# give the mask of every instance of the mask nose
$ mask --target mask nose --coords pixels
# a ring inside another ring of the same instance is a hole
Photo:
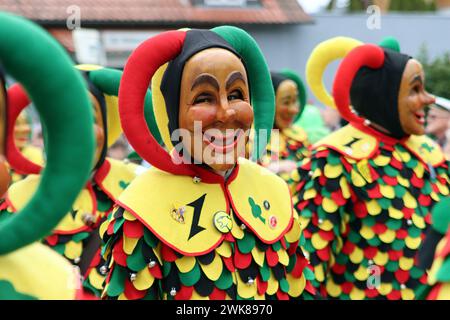
[[[236,110],[233,109],[230,105],[227,98],[223,98],[225,99],[221,99],[220,104],[218,108],[217,114],[216,116],[217,120],[223,123],[234,121],[236,117]]]

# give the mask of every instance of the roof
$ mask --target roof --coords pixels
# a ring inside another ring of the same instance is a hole
[[[260,0],[260,5],[243,8],[215,8],[193,5],[202,0],[44,0],[0,0],[0,10],[8,11],[28,18],[46,26],[66,26],[66,19],[79,7],[83,27],[88,27],[161,26],[184,26],[220,24],[295,24],[308,22],[312,20],[303,10],[297,0]]]

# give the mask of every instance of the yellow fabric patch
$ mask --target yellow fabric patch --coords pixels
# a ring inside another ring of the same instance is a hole
[[[342,165],[338,164],[339,165],[334,165],[326,164],[324,168],[324,173],[327,178],[332,179],[336,178],[341,175],[343,171],[342,169]]]
[[[413,214],[412,216],[412,220],[415,225],[419,228],[421,229],[425,229],[426,226],[424,218],[420,216],[417,214]]]
[[[273,274],[272,270],[270,270],[270,277],[268,280],[268,286],[266,292],[267,294],[272,295],[273,295],[278,291],[279,285],[278,281],[276,279]],[[240,276],[236,277],[239,278],[239,277]]]
[[[413,249],[417,249],[420,245],[422,241],[421,238],[422,237],[412,238],[409,236],[408,235],[405,239],[405,243],[408,248]]]
[[[153,108],[155,119],[161,136],[164,143],[166,147],[169,152],[174,148],[170,138],[169,127],[168,129],[169,120],[166,107],[165,100],[160,88],[161,82],[166,69],[167,69],[168,63],[166,63],[157,70],[152,79],[151,85]]]
[[[88,277],[89,279],[89,283],[95,288],[99,290],[102,290],[103,288],[103,284],[105,277],[99,274],[97,270],[94,267],[90,272]]]
[[[132,238],[126,237],[124,234],[123,239],[123,248],[124,252],[128,255],[131,255],[133,252],[139,240],[139,238]]]
[[[372,239],[375,235],[374,231],[369,227],[365,225],[363,225],[360,231],[360,233],[363,238],[367,240]]]
[[[342,177],[341,176],[339,183],[341,188],[342,194],[345,199],[349,199],[351,196],[350,190],[346,178]]]
[[[350,259],[353,263],[357,264],[361,263],[364,258],[364,255],[362,250],[357,247],[355,247],[353,251],[349,256]]]
[[[391,217],[398,220],[403,218],[404,216],[403,212],[392,207],[390,207],[388,208],[389,216]]]
[[[383,155],[379,155],[374,159],[374,163],[378,166],[383,167],[389,164],[391,160],[389,157]]]
[[[299,278],[296,278],[292,276],[292,275],[288,273],[286,277],[287,282],[288,280],[289,285],[289,289],[288,294],[292,297],[299,297],[300,295],[303,291],[306,285],[306,279],[303,275]]]
[[[332,297],[336,298],[340,296],[342,293],[342,291],[339,285],[335,284],[330,278],[326,283],[326,290],[328,294]]]
[[[395,240],[396,236],[396,232],[388,229],[383,234],[379,235],[380,240],[381,240],[385,243],[391,243]]]
[[[223,270],[223,264],[222,260],[219,255],[216,252],[213,261],[208,265],[204,265],[200,263],[200,266],[203,271],[209,280],[215,281],[218,280]]]
[[[70,241],[66,243],[65,248],[64,255],[68,258],[72,260],[73,260],[80,257],[82,252],[82,242],[78,242]]]
[[[175,261],[175,263],[181,273],[187,273],[191,271],[195,266],[196,264],[196,260],[194,257],[190,256],[183,256]]]
[[[351,180],[353,185],[357,187],[362,187],[366,185],[366,181],[356,170],[352,169],[351,174]]]
[[[190,177],[172,175],[156,169],[151,169],[137,177],[119,197],[119,201],[129,208],[154,231],[157,236],[181,251],[192,255],[199,254],[209,250],[219,243],[222,235],[215,227],[213,223],[214,214],[219,211],[226,211],[227,207],[224,195],[220,185],[201,183],[194,183]],[[180,223],[171,216],[175,203],[182,203],[185,207],[184,217],[185,223]],[[191,226],[195,222],[194,213],[198,219],[196,226]],[[203,205],[199,202],[204,197]],[[198,231],[192,233],[190,229]],[[185,190],[191,190],[187,194]]]
[[[326,198],[323,198],[322,206],[325,212],[329,213],[333,213],[338,210],[338,206],[332,199],[328,198],[324,197]]]
[[[365,293],[364,291],[359,289],[355,287],[353,287],[352,291],[351,291],[349,296],[351,300],[363,300],[365,297]]]
[[[137,218],[133,216],[130,212],[126,211],[124,211],[123,216],[124,219],[128,221],[135,221],[136,219]]]
[[[107,117],[107,144],[108,148],[110,147],[118,140],[122,133],[122,130],[120,120],[118,104],[118,97],[116,96],[108,95],[104,94],[107,111],[106,113]]]
[[[382,209],[381,207],[376,200],[371,200],[367,202],[366,201],[366,206],[369,214],[372,215],[377,215],[381,213]]]
[[[379,286],[378,290],[381,294],[385,296],[392,292],[392,288],[393,290],[392,284],[388,283],[381,283],[380,288]]]
[[[325,240],[320,237],[319,233],[314,233],[311,238],[311,241],[313,246],[316,250],[320,250],[324,248],[328,245],[328,241]]]
[[[5,280],[11,283],[17,292],[25,294],[45,300],[71,300],[75,298],[77,285],[79,280],[72,265],[64,258],[54,251],[46,246],[38,243],[35,243],[5,255],[0,255],[0,280]]]
[[[362,265],[361,264],[354,274],[355,278],[360,281],[365,281],[369,276],[369,272],[368,274],[367,268]]]
[[[231,256],[232,252],[231,247],[229,242],[223,242],[217,249],[216,247],[216,251],[220,256],[228,258]]]
[[[414,293],[414,291],[408,288],[401,290],[401,294],[402,300],[413,300],[415,296]]]
[[[257,237],[264,242],[271,243],[275,241],[287,232],[287,228],[292,222],[293,216],[290,193],[287,184],[279,177],[262,167],[244,158],[239,158],[239,172],[236,178],[229,184],[228,189],[232,199],[234,211],[245,224],[253,229]],[[270,186],[270,192],[268,192],[267,186]],[[247,188],[250,184],[253,188]]]
[[[259,250],[258,249],[256,245],[252,250],[251,253],[254,260],[260,267],[262,267],[264,263],[265,257],[265,253]]]
[[[394,199],[395,197],[395,192],[393,187],[388,185],[380,185],[380,191],[383,196],[389,199]]]
[[[417,208],[417,202],[415,198],[408,192],[406,192],[403,198],[404,203],[407,208],[413,209]],[[439,199],[440,198],[436,199],[439,200]]]
[[[283,134],[287,137],[299,142],[305,142],[307,139],[307,135],[305,131],[300,127],[295,124],[288,128],[283,130],[282,133]]]
[[[437,300],[450,300],[450,283],[444,283],[441,288],[438,295],[437,296]]]
[[[388,253],[384,252],[378,251],[373,260],[374,261],[376,265],[380,266],[384,266],[388,263],[389,259],[389,257]]]
[[[301,235],[301,227],[300,220],[294,220],[294,221],[291,228],[287,234],[285,236],[286,240],[290,243],[293,243],[299,240]]]
[[[344,156],[358,160],[366,159],[374,151],[378,148],[378,141],[374,137],[363,132],[350,125],[347,125],[326,137],[315,144],[313,148],[317,148],[321,146],[328,146],[339,152]]]
[[[364,179],[369,183],[372,183],[373,181],[369,167],[367,159],[363,159],[357,163],[357,167],[359,172]]]
[[[399,260],[399,265],[401,269],[407,271],[411,269],[413,267],[414,263],[414,259],[412,258],[401,257]]]
[[[242,281],[241,277],[238,275],[236,276],[237,282],[237,292],[239,296],[245,299],[248,299],[254,297],[257,293],[257,288],[256,281],[251,284],[247,284],[247,283]],[[272,279],[269,279],[269,284],[271,280]]]
[[[312,189],[308,189],[304,194],[303,199],[306,200],[314,199],[317,195],[317,191],[316,190],[311,188]]]
[[[407,148],[417,155],[425,164],[430,163],[433,167],[438,165],[445,160],[445,156],[440,147],[437,143],[430,138],[425,135],[419,136],[411,135],[409,139],[405,143],[405,147]]]

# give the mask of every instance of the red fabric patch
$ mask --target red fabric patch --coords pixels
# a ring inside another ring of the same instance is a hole
[[[180,289],[175,296],[175,300],[189,300],[191,299],[194,288],[195,287],[191,286],[189,287],[181,285]]]
[[[287,251],[288,255],[291,256],[295,254],[297,249],[299,246],[299,241],[297,241],[295,242],[290,244],[290,246],[288,250]]]
[[[396,186],[398,183],[397,178],[395,177],[391,177],[387,175],[386,175],[384,176],[383,177],[383,181],[388,185],[392,186]]]
[[[378,296],[379,294],[377,290],[375,289],[366,289],[365,292],[366,297],[370,298],[374,298]]]
[[[297,260],[295,265],[291,273],[294,278],[300,278],[302,275],[304,269],[308,264],[308,263],[307,259],[298,255],[297,256]]]
[[[363,218],[367,216],[368,212],[366,206],[364,202],[356,202],[354,205],[354,211],[355,215],[359,218]]]
[[[418,198],[418,201],[420,205],[427,207],[431,204],[431,197],[427,195],[423,194],[420,194]]]
[[[342,249],[342,252],[347,255],[351,254],[354,250],[355,246],[355,244],[354,244],[349,241],[347,241],[344,245]]]
[[[395,278],[402,284],[406,283],[406,282],[409,278],[409,271],[405,271],[400,269],[395,272]]]
[[[280,290],[278,290],[276,294],[279,301],[280,300],[289,300],[289,298],[288,294],[283,292]]]
[[[408,236],[408,232],[406,230],[400,229],[398,230],[397,230],[396,234],[396,238],[399,239],[404,239]]]
[[[143,237],[144,233],[144,229],[143,225],[140,221],[136,220],[134,221],[125,221],[123,227],[123,231],[126,236],[130,238],[139,238]]]
[[[92,257],[92,261],[90,263],[90,267],[95,267],[99,265],[101,261],[101,249],[98,249],[93,258]]]
[[[415,187],[420,189],[421,188],[424,186],[424,181],[423,179],[419,179],[415,173],[414,172],[410,180],[411,184]]]
[[[344,282],[341,286],[342,292],[346,294],[350,294],[354,286],[351,282]]]
[[[123,238],[120,238],[114,247],[112,251],[112,254],[115,262],[119,265],[125,267],[127,266],[126,260],[127,256],[124,252],[123,249]]]
[[[177,257],[175,253],[171,248],[166,245],[163,244],[161,250],[162,257],[164,261],[171,262],[173,262],[177,260]]]
[[[330,257],[329,253],[329,249],[325,247],[325,248],[316,251],[317,256],[323,261],[329,261]]]
[[[147,292],[147,290],[140,291],[135,288],[132,283],[132,282],[127,279],[125,281],[125,286],[124,293],[128,300],[136,300],[144,298]]]
[[[319,234],[321,238],[330,242],[330,241],[334,240],[335,236],[333,232],[334,231],[329,231],[319,230]]]
[[[384,234],[388,228],[387,227],[385,224],[384,224],[379,223],[375,224],[372,228],[375,233],[379,235],[382,234]]]
[[[346,266],[345,265],[335,264],[334,264],[332,268],[332,271],[337,274],[341,274],[340,275],[344,274],[346,270]]]
[[[441,288],[443,284],[441,283],[438,284],[432,288],[432,289],[429,293],[429,295],[425,298],[428,300],[437,300],[437,298],[440,292]]]
[[[379,184],[375,184],[375,185],[372,189],[367,191],[368,192],[368,196],[372,199],[375,199],[382,198],[382,193],[381,195]]]
[[[375,247],[367,247],[362,251],[364,251],[364,255],[366,259],[373,259],[376,255],[378,253],[378,249]]]
[[[234,265],[239,269],[245,269],[251,264],[252,258],[251,253],[245,254],[241,253],[237,248],[234,255]]]
[[[275,251],[274,252],[271,246],[270,246],[266,252],[265,254],[267,262],[269,267],[273,267],[277,264],[279,260],[278,255]]]
[[[398,251],[390,250],[392,251],[388,251],[389,259],[391,261],[398,261],[403,255],[402,250]]]
[[[233,259],[230,257],[231,258],[222,257],[222,259],[227,269],[231,272],[235,272],[235,267],[233,263]]]
[[[347,201],[343,196],[341,190],[337,190],[331,194],[331,199],[339,206],[343,206],[346,202]]]
[[[212,300],[225,300],[226,298],[226,292],[215,287],[211,294],[210,294],[209,298]]]
[[[52,234],[54,235],[51,235],[44,239],[47,241],[47,242],[49,246],[55,246],[58,242],[58,235],[56,234]]]
[[[328,157],[329,153],[329,150],[327,149],[323,150],[322,150],[315,153],[316,158],[324,158]]]
[[[388,299],[391,300],[400,300],[401,298],[401,292],[397,290],[394,290],[390,292],[387,296]]]
[[[398,170],[401,170],[403,168],[403,164],[399,161],[396,158],[392,157],[390,163],[390,165]]]
[[[266,282],[262,281],[262,280],[258,274],[257,281],[257,290],[259,295],[264,295],[267,290],[268,286],[268,282]]]
[[[314,199],[314,201],[313,199],[314,204],[318,206],[322,204],[323,198],[319,193]]]
[[[311,282],[309,281],[306,282],[305,290],[311,294],[314,295],[316,295],[316,288],[314,287],[313,286]],[[321,297],[326,297],[326,293],[325,293],[321,295],[323,296]]]
[[[118,220],[113,220],[109,222],[107,229],[107,234],[109,235],[113,235],[114,233],[114,223]]]
[[[321,186],[325,186],[327,181],[327,178],[324,176],[320,176],[319,179],[319,183]]]
[[[162,273],[161,268],[157,263],[154,267],[150,268],[148,268],[152,276],[157,279],[162,279]]]
[[[414,209],[410,209],[405,207],[401,210],[404,214],[404,218],[408,219],[412,219],[411,218],[414,212]]]
[[[284,250],[288,249],[287,248],[286,241],[284,237],[283,236],[280,240],[281,245]]]

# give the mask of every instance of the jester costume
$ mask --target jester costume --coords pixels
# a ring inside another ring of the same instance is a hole
[[[169,31],[149,39],[140,45],[131,55],[125,67],[119,93],[122,127],[131,145],[142,158],[153,165],[151,169],[136,178],[118,199],[118,207],[100,229],[105,243],[104,256],[109,269],[104,295],[108,299],[269,299],[310,298],[316,293],[311,284],[313,273],[300,248],[303,240],[296,215],[292,210],[288,188],[283,180],[251,161],[241,158],[227,178],[208,169],[203,165],[176,163],[172,160],[177,157],[169,131],[177,129],[180,96],[181,74],[187,59],[207,48],[221,48],[240,58],[247,70],[255,119],[255,129],[272,129],[274,113],[274,96],[266,63],[255,41],[241,29],[230,27],[219,27],[209,30]],[[168,152],[159,146],[148,130],[142,115],[145,91],[152,79],[153,104],[158,127]],[[261,154],[267,143],[256,134],[255,157]]]
[[[302,163],[296,174],[298,183],[294,197],[294,205],[300,215],[306,239],[304,249],[309,253],[316,277],[316,285],[326,297],[344,299],[415,299],[414,290],[426,282],[427,277],[424,269],[419,267],[416,256],[430,221],[430,212],[435,203],[449,194],[448,163],[438,145],[425,136],[405,135],[398,119],[398,99],[400,82],[408,57],[397,52],[374,45],[363,45],[356,40],[345,38],[336,38],[318,45],[307,64],[307,77],[312,90],[325,105],[332,106],[334,101],[324,88],[321,79],[325,67],[330,61],[340,57],[346,57],[340,65],[334,81],[334,99],[339,112],[350,124],[313,145],[312,157]],[[383,134],[370,125],[372,121],[381,124],[390,131],[391,135]],[[349,98],[350,92],[354,111],[350,111]]]
[[[135,175],[131,168],[122,162],[114,159],[105,158],[107,148],[113,144],[122,133],[118,114],[117,95],[121,75],[120,71],[89,65],[80,65],[76,67],[83,72],[88,82],[90,95],[94,102],[96,117],[96,123],[102,127],[105,138],[102,145],[97,147],[98,159],[94,169],[92,177],[81,192],[69,212],[53,231],[43,242],[65,257],[74,264],[79,266],[82,274],[85,278],[84,286],[96,295],[100,295],[102,288],[105,273],[100,253],[100,239],[98,235],[98,229],[102,220],[104,220],[111,210],[115,201],[128,184],[134,179]],[[36,188],[40,180],[39,174],[41,167],[27,160],[11,141],[10,163],[13,168],[17,168],[22,172],[30,174],[26,179],[12,185],[8,191],[4,206],[8,212],[13,212],[22,208],[26,203]],[[20,113],[28,103],[26,102],[19,105],[13,105],[12,118]]]
[[[89,176],[91,161],[94,153],[93,130],[89,124],[92,120],[92,113],[81,77],[74,71],[70,59],[61,46],[47,33],[32,23],[20,18],[0,12],[0,61],[6,72],[22,84],[35,104],[43,124],[47,128],[48,161],[40,183],[30,200],[18,214],[0,216],[0,299],[73,299],[82,296],[81,285],[73,267],[67,261],[45,246],[36,242],[49,233],[67,211]],[[9,89],[6,100],[4,82],[2,78],[0,92],[0,118],[1,154],[9,156],[9,148],[5,149],[6,139],[14,139],[6,134],[6,119],[10,123],[8,106],[26,98],[22,91],[18,91],[17,86]],[[80,134],[83,138],[74,143]]]
[[[294,82],[298,91],[298,97],[297,102],[299,106],[298,112],[293,119],[293,123],[288,128],[277,128],[277,117],[275,117],[274,128],[280,130],[272,132],[272,143],[267,144],[266,153],[262,158],[260,162],[263,166],[268,167],[270,163],[287,160],[297,162],[309,156],[309,143],[306,133],[302,128],[295,124],[300,118],[306,105],[306,90],[304,85],[298,74],[293,71],[285,69],[280,72],[271,72],[272,83],[276,97],[280,94],[280,86],[285,80],[290,80]],[[277,172],[286,182],[290,182],[290,172]],[[276,103],[276,108],[280,108],[279,107]]]

